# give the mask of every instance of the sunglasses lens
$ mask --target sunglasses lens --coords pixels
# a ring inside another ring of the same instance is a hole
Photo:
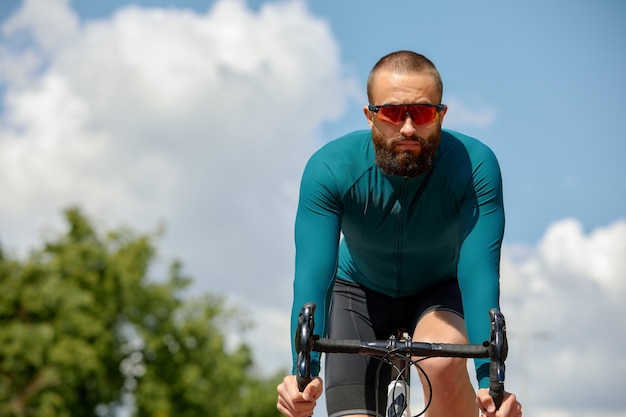
[[[407,106],[387,106],[385,107],[381,107],[378,112],[378,116],[380,120],[391,123],[396,124],[400,124],[404,118],[407,111]]]
[[[378,118],[382,121],[394,124],[401,124],[407,114],[410,114],[414,124],[419,125],[432,122],[435,120],[437,111],[435,107],[420,105],[389,105],[391,106],[380,107],[378,113]]]
[[[419,125],[432,122],[435,120],[436,111],[435,107],[414,105],[415,106],[408,106],[411,116],[413,120],[414,124]]]

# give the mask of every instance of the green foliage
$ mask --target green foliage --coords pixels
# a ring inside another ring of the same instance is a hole
[[[245,345],[227,348],[226,332],[243,332],[246,324],[241,312],[229,308],[223,298],[209,294],[194,299],[184,298],[182,294],[192,280],[182,275],[182,265],[174,262],[165,280],[149,280],[148,273],[155,257],[154,236],[137,234],[127,229],[115,230],[105,234],[98,233],[79,209],[69,209],[65,214],[69,231],[46,242],[24,260],[15,259],[0,248],[0,415],[11,417],[115,416],[125,398],[133,397],[132,413],[138,417],[203,416],[222,417],[278,417],[275,407],[276,385],[282,372],[268,379],[255,375],[251,349]]]

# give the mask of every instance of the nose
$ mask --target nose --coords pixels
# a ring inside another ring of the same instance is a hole
[[[416,131],[416,125],[415,125],[411,115],[408,111],[404,116],[404,117],[403,121],[401,125],[400,132],[404,137],[412,137],[415,135]]]

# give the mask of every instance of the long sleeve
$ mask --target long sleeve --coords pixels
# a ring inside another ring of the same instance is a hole
[[[500,252],[504,230],[504,214],[500,168],[494,154],[485,146],[480,152],[472,154],[475,162],[471,182],[460,208],[461,220],[461,243],[458,268],[458,277],[462,295],[466,325],[470,343],[479,344],[490,337],[490,323],[488,313],[491,308],[499,307],[499,274]],[[488,387],[489,361],[485,360],[475,360],[477,375],[480,387]]]
[[[294,335],[300,309],[305,303],[314,302],[317,307],[315,317],[315,333],[325,336],[332,289],[337,265],[338,247],[341,224],[341,210],[337,191],[334,187],[335,182],[331,173],[326,165],[313,158],[308,163],[302,178],[299,203],[296,217],[295,232],[296,257],[295,262],[294,299],[292,309],[291,330]],[[320,366],[319,353],[313,352],[311,371],[313,376],[318,375]],[[293,348],[294,362],[295,367],[295,352]]]

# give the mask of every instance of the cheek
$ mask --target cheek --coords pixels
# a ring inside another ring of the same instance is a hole
[[[433,138],[438,138],[441,133],[441,128],[438,122],[432,122],[434,123],[416,126],[416,134],[421,137],[430,140]]]
[[[393,125],[385,124],[376,124],[378,125],[373,125],[372,128],[377,130],[380,134],[386,138],[392,138],[396,137],[400,135],[400,128]]]

